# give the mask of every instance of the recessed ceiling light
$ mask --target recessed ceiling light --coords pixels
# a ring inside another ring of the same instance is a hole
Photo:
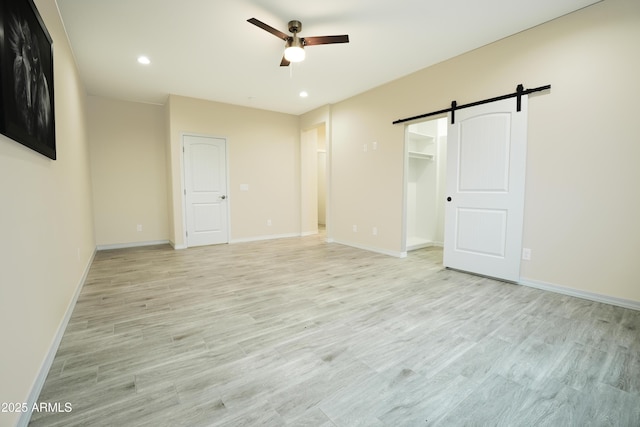
[[[151,62],[149,58],[145,56],[139,56],[137,60],[138,60],[139,63],[145,65],[149,65]]]
[[[308,97],[308,93],[305,91],[301,91],[299,95],[300,97],[304,98]]]

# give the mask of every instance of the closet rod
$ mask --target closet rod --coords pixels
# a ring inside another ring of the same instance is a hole
[[[517,111],[520,111],[520,100],[521,96],[536,92],[547,90],[551,88],[551,85],[547,85],[531,89],[524,89],[522,84],[518,85],[515,93],[500,96],[471,103],[468,104],[458,105],[456,101],[452,101],[451,107],[444,109],[416,116],[397,120],[391,124],[398,124],[423,118],[450,112],[452,112],[452,125],[455,120],[455,111],[460,109],[467,108],[488,103],[515,97],[517,97],[518,106]]]

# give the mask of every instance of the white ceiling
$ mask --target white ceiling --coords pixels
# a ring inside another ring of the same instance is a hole
[[[334,103],[429,66],[600,1],[598,0],[287,0],[58,0],[58,4],[82,78],[89,94],[141,102],[164,104],[168,94],[173,94],[294,114],[301,114],[323,105]],[[349,34],[350,44],[307,46],[305,62],[288,67],[279,67],[285,42],[247,22],[252,16],[287,34],[287,22],[296,18],[304,24],[300,37]],[[147,66],[137,64],[138,55],[147,55],[153,62]],[[302,89],[310,93],[306,100],[298,96]]]

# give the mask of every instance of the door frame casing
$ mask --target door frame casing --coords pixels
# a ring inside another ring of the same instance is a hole
[[[231,219],[230,210],[231,198],[229,192],[229,138],[225,136],[221,136],[191,132],[180,132],[180,158],[181,172],[180,176],[181,184],[181,188],[179,196],[181,201],[182,213],[182,226],[183,230],[182,235],[184,239],[184,244],[181,248],[185,249],[189,247],[187,233],[186,190],[185,175],[186,171],[185,162],[185,149],[184,142],[185,136],[189,136],[214,139],[219,139],[224,140],[225,148],[225,181],[227,226],[226,235],[226,243],[230,243],[231,233]]]

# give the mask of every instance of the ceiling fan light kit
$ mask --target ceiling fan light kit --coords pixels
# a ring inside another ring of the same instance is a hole
[[[300,39],[295,36],[291,40],[287,40],[286,45],[284,52],[284,57],[287,61],[292,62],[302,62],[305,58],[305,54],[304,47]]]
[[[349,39],[348,35],[323,36],[300,38],[296,35],[302,30],[302,25],[300,21],[294,20],[288,22],[288,29],[294,36],[289,36],[282,32],[254,18],[252,18],[247,21],[285,41],[285,51],[280,66],[287,66],[293,62],[302,62],[305,58],[305,53],[304,46],[308,46],[324,44],[349,43]]]

